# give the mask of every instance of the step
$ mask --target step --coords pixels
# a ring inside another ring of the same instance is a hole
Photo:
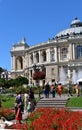
[[[42,100],[44,101],[38,101],[38,103],[48,103],[46,102],[50,103],[52,102],[55,103],[66,103],[68,101],[48,101]]]
[[[53,105],[52,106],[46,105],[40,105],[42,106],[37,106],[34,108],[65,108],[65,106],[64,106],[60,105],[62,106],[58,105],[57,106]]]
[[[65,107],[67,101],[67,97],[66,99],[64,98],[43,98],[39,100],[36,106],[36,108],[48,108],[46,107],[55,108],[53,107],[57,108],[61,108]]]

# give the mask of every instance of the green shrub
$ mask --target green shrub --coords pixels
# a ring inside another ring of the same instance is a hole
[[[15,119],[15,114],[13,113],[8,113],[8,114],[4,116],[8,121]]]

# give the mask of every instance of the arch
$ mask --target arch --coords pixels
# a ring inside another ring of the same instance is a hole
[[[31,54],[30,57],[31,64],[33,64],[33,54]]]
[[[61,47],[61,60],[67,60],[68,47]]]
[[[46,51],[44,49],[42,52],[42,57],[44,63],[46,60]]]
[[[39,54],[38,51],[35,55],[36,59],[37,64],[39,61]]]
[[[16,69],[19,70],[23,69],[23,60],[21,56],[18,56],[16,59]]]

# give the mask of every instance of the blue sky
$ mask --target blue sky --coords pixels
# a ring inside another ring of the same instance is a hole
[[[56,34],[62,30],[69,28],[70,24],[75,17],[78,17],[82,22],[82,0],[0,0],[0,57],[1,55],[0,62],[0,67],[4,68],[8,70],[11,70],[11,56],[10,51],[12,47],[12,45],[19,42],[20,41],[22,41],[22,38],[25,37],[27,42],[29,46],[43,42],[47,41],[49,37],[50,38],[53,38]]]

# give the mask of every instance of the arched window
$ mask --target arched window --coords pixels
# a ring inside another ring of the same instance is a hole
[[[47,61],[46,60],[46,53],[45,49],[42,53],[43,62]]]
[[[62,47],[61,50],[61,60],[67,60],[67,58],[68,48],[66,47]]]
[[[53,61],[55,61],[55,52],[52,48],[50,51],[50,59],[51,63]]]
[[[23,69],[23,60],[21,56],[18,56],[16,59],[16,69],[19,70]]]
[[[39,53],[37,51],[36,56],[36,61],[38,64],[39,60]]]
[[[31,64],[33,64],[33,54],[30,55]]]

